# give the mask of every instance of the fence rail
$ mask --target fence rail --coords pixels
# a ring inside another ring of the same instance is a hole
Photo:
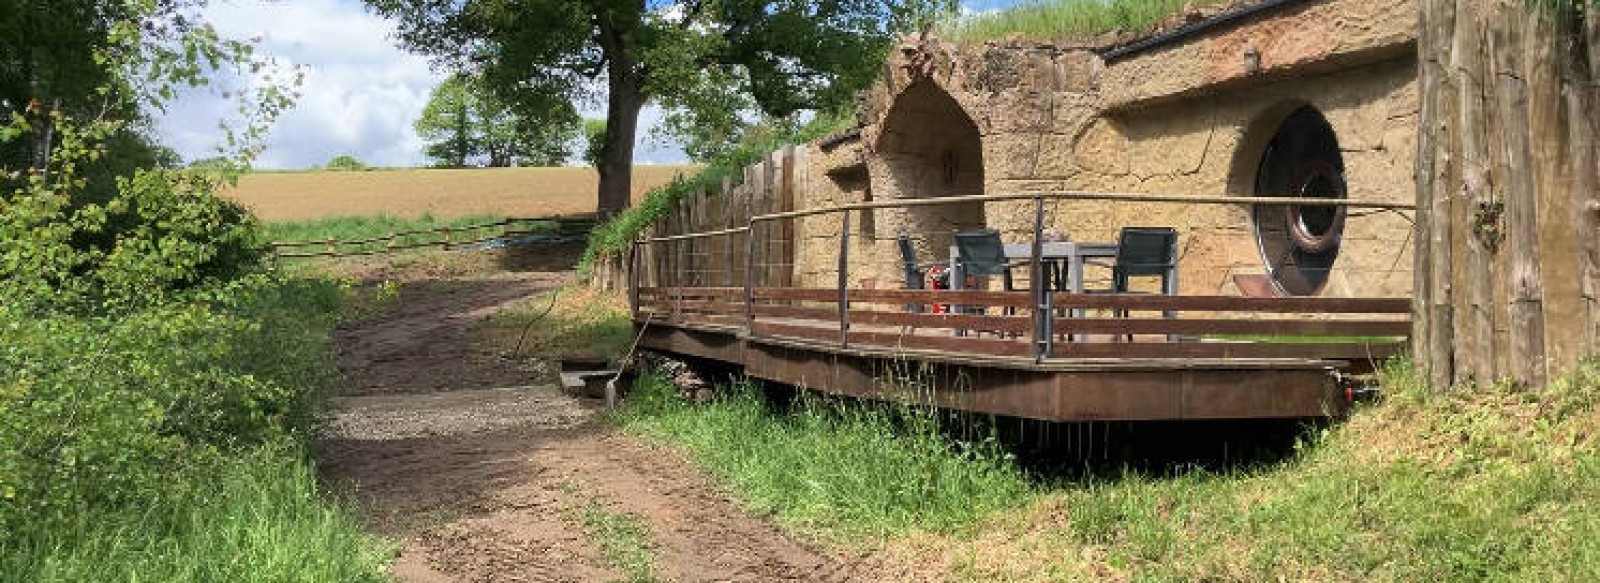
[[[558,237],[586,237],[596,224],[597,218],[592,214],[523,218],[509,218],[497,221],[469,225],[447,226],[391,232],[386,235],[361,239],[333,239],[270,242],[273,258],[331,258],[376,255],[413,249],[438,247],[445,250],[509,239],[521,236],[547,234]],[[304,251],[303,249],[319,247],[320,251]],[[376,244],[383,244],[376,248],[361,248]]]

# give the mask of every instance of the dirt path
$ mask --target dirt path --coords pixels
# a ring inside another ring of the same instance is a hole
[[[846,581],[860,579],[858,569],[802,544],[739,508],[702,474],[672,452],[620,434],[595,418],[596,406],[545,386],[526,387],[532,375],[514,362],[472,348],[471,325],[483,317],[571,277],[559,272],[528,272],[414,281],[402,285],[399,305],[385,313],[347,326],[337,336],[347,390],[319,448],[324,472],[335,487],[349,493],[372,528],[405,542],[393,571],[400,581],[602,581],[642,579],[638,570],[620,563],[587,522],[594,516],[621,516],[648,526],[649,574],[670,581]]]

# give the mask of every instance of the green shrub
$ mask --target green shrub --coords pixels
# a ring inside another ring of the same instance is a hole
[[[114,512],[134,507],[171,487],[168,476],[188,461],[306,434],[314,403],[333,379],[327,335],[338,299],[338,290],[328,283],[278,282],[257,276],[216,291],[212,301],[164,305],[113,316],[93,317],[35,313],[0,303],[0,490],[7,503],[0,507],[0,529],[46,528],[85,513]]]

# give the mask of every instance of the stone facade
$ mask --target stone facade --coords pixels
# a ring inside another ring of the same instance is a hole
[[[862,96],[860,137],[813,145],[807,169],[809,186],[795,203],[801,208],[825,208],[839,203],[1039,191],[1073,191],[1242,196],[1295,194],[1259,192],[1258,178],[1268,147],[1291,114],[1310,106],[1336,135],[1348,199],[1412,202],[1418,102],[1415,49],[1416,9],[1411,0],[1324,0],[1298,3],[1266,11],[1108,61],[1103,47],[1008,43],[961,46],[929,38],[909,40],[873,89]],[[1239,294],[1238,278],[1260,277],[1268,271],[1252,206],[1092,201],[1046,201],[1048,228],[1073,240],[1113,242],[1123,226],[1172,226],[1180,230],[1180,290],[1186,294]],[[901,234],[912,237],[923,260],[946,258],[951,230],[983,226],[999,229],[1008,240],[1030,240],[1033,224],[1032,201],[943,205],[853,213],[850,281],[865,287],[901,287],[903,278],[895,242]],[[1409,295],[1412,263],[1409,213],[1351,210],[1344,219],[1342,240],[1320,295],[1395,297]],[[836,277],[840,216],[830,213],[797,220],[796,284],[832,287]]]

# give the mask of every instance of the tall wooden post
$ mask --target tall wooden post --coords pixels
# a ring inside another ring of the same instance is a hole
[[[1600,69],[1600,18],[1591,10],[1579,10],[1579,0],[1533,3],[1522,0],[1421,0],[1418,44],[1422,92],[1416,179],[1418,211],[1415,297],[1417,362],[1434,385],[1509,379],[1531,388],[1570,370],[1581,357],[1594,355],[1600,341],[1600,205],[1595,204],[1600,177],[1595,140],[1600,134],[1596,74]]]

